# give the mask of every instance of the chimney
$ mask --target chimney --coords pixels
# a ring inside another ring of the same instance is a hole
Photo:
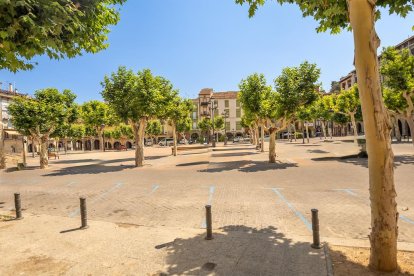
[[[13,92],[13,87],[12,83],[9,83],[9,92]]]

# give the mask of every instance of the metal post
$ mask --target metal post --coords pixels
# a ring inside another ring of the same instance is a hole
[[[86,229],[88,228],[87,221],[87,213],[86,202],[86,198],[82,197],[80,199],[80,205],[81,221],[81,225],[80,229]]]
[[[15,219],[18,220],[23,219],[22,215],[21,206],[21,202],[20,193],[15,193],[14,196],[15,203],[16,217]]]
[[[313,239],[313,243],[311,246],[312,248],[319,249],[321,248],[319,230],[319,224],[318,211],[317,209],[313,209],[311,210],[312,214],[312,221]]]
[[[208,240],[209,240],[213,239],[212,232],[212,218],[211,209],[211,205],[207,205],[205,206],[206,210],[206,225],[207,235],[205,239]]]

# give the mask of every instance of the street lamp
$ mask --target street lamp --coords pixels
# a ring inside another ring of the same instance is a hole
[[[102,135],[102,139],[103,147],[102,149],[105,153],[106,150],[105,149],[105,136],[104,132],[105,124],[101,124]]]
[[[212,147],[215,147],[216,145],[215,129],[214,122],[214,112],[217,108],[216,104],[215,106],[214,98],[212,97],[211,96],[209,103],[210,101],[210,113],[212,120],[213,139],[212,143]]]
[[[224,119],[224,136],[225,134],[224,141],[224,145],[227,145],[228,137],[227,138],[226,127],[226,119],[228,115],[228,114],[227,110],[224,110],[222,114],[222,115]]]

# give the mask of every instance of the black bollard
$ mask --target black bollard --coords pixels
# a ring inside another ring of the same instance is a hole
[[[319,230],[319,224],[318,211],[317,209],[313,209],[311,210],[312,214],[312,221],[313,239],[313,243],[311,246],[312,248],[319,249],[321,248]]]
[[[205,206],[206,210],[206,225],[207,235],[205,239],[208,240],[209,240],[213,239],[212,232],[212,218],[211,209],[211,205],[207,205]]]
[[[20,193],[15,193],[14,196],[15,203],[16,217],[16,218],[14,219],[19,220],[23,219],[22,215],[21,206],[21,202]]]
[[[88,228],[87,221],[87,213],[86,202],[86,198],[82,197],[80,199],[80,207],[81,221],[81,225],[80,229],[86,229]]]

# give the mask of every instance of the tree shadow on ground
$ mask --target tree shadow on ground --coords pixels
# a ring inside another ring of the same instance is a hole
[[[49,163],[54,164],[70,164],[89,163],[94,162],[97,164],[95,165],[103,164],[107,164],[121,162],[126,162],[133,161],[136,159],[133,157],[128,157],[130,158],[112,159],[108,160],[94,159],[85,159],[67,160],[63,160],[53,161],[53,160]],[[164,158],[162,157],[166,157],[169,155],[160,155],[158,156],[145,156],[144,159],[147,160],[154,160]]]
[[[368,158],[358,158],[357,155],[350,155],[352,156],[334,157],[327,157],[313,158],[310,160],[315,161],[337,161],[343,163],[356,165],[368,168]],[[394,166],[395,168],[402,165],[414,165],[414,156],[408,155],[400,155],[394,157]]]
[[[307,150],[308,153],[330,153],[328,151],[322,150]]]
[[[391,273],[380,272],[371,270],[367,267],[369,258],[369,248],[360,248],[342,247],[338,248],[335,246],[329,246],[329,252],[333,266],[333,271],[335,276],[362,275],[367,276],[385,276],[408,275],[414,275],[406,271],[405,271],[404,267],[409,266],[413,267],[414,263],[414,260],[408,260],[409,256],[404,256],[402,251],[399,252],[398,261],[400,265],[404,263],[402,267],[400,267],[398,271]],[[365,265],[358,263],[354,260],[350,260],[351,255],[353,259],[355,257],[364,262]],[[349,253],[346,254],[341,250],[344,250]]]
[[[233,147],[227,148],[222,148],[218,149],[216,148],[211,150],[214,152],[228,151],[245,150],[255,150],[255,147],[251,147],[251,146],[249,147],[236,147],[238,148]]]
[[[210,163],[207,169],[199,170],[198,172],[218,173],[220,172],[236,170],[247,173],[252,172],[266,171],[275,170],[285,169],[293,167],[298,167],[297,164],[291,163],[285,163],[278,161],[275,163],[270,163],[266,161],[241,160],[241,161],[217,162],[210,162]]]
[[[322,145],[318,144],[294,144],[295,146],[304,147],[319,147]]]
[[[295,242],[287,238],[274,227],[260,229],[239,225],[230,225],[219,229],[213,233],[213,240],[205,240],[205,233],[186,239],[175,239],[175,241],[155,246],[156,250],[165,250],[167,255],[165,259],[166,267],[157,275],[319,275],[327,275],[327,268],[323,249],[317,250],[311,248],[310,243],[304,242]]]
[[[63,168],[44,175],[42,176],[58,176],[69,175],[88,174],[92,174],[109,173],[122,171],[122,170],[135,168],[135,166],[131,165],[111,166],[107,166],[96,164],[90,164],[92,165],[88,165],[69,167]]]
[[[233,153],[214,153],[213,152],[212,157],[231,157],[240,156],[255,155],[260,153],[254,152],[235,152]]]
[[[182,163],[175,165],[178,167],[186,167],[191,166],[204,165],[209,164],[209,161],[199,161],[197,162]]]

